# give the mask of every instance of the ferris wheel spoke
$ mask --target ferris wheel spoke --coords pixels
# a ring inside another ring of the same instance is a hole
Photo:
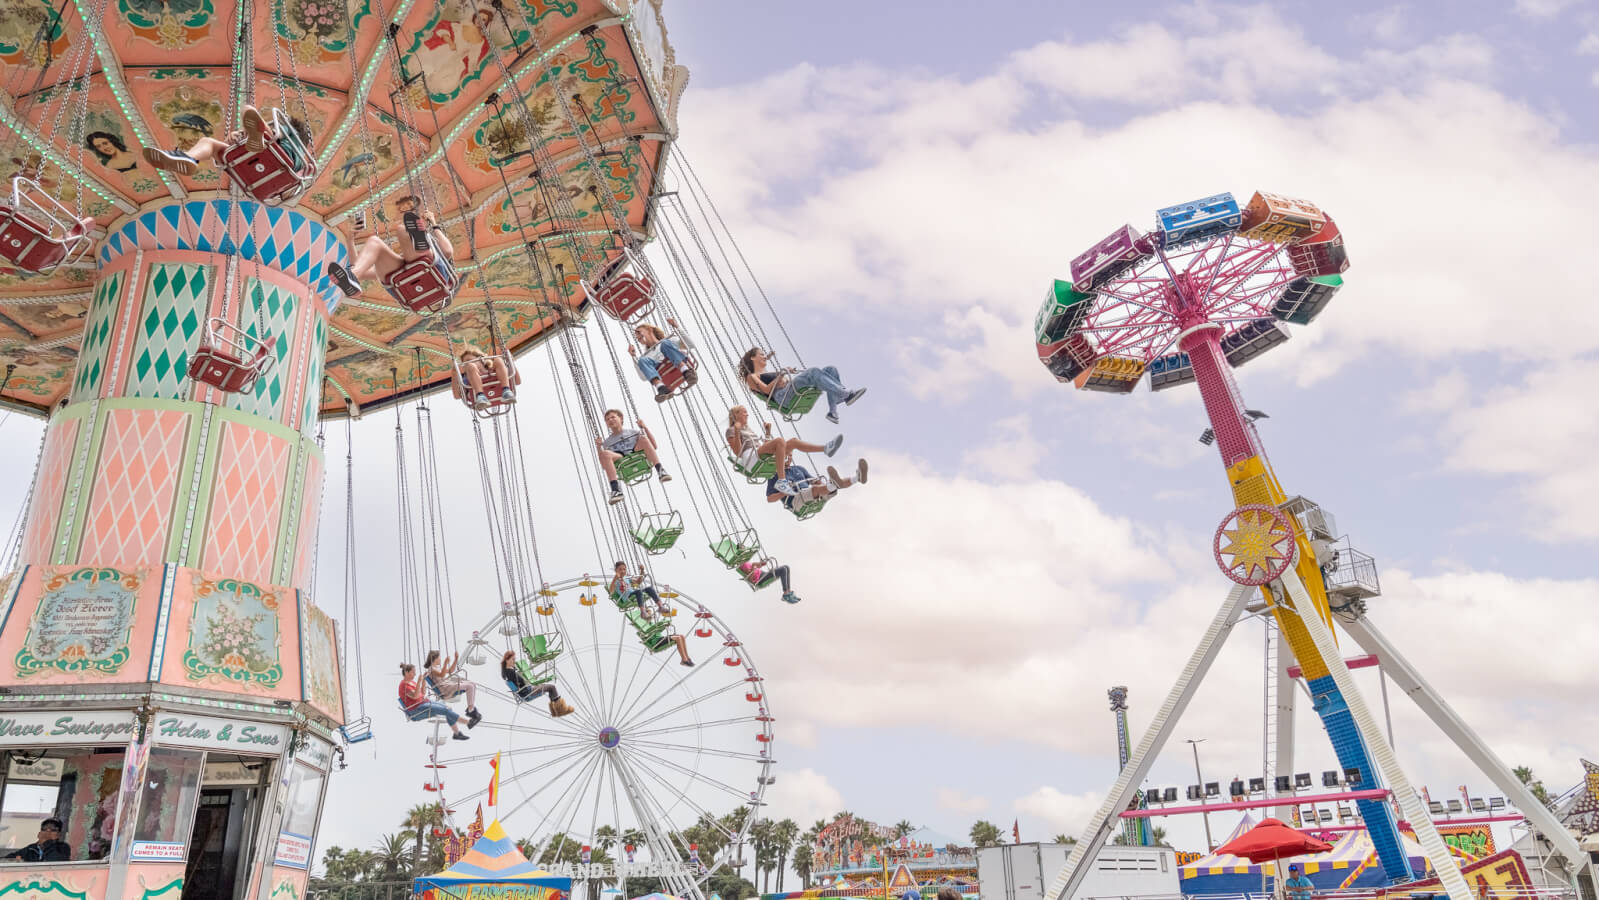
[[[665,666],[659,668],[625,710],[618,715],[618,720],[626,721],[628,717],[643,711],[637,707],[650,692],[651,688],[667,669]],[[669,687],[663,688],[661,693],[643,709],[648,709],[686,681],[708,667],[712,657],[707,655],[687,673],[679,677]]]
[[[539,823],[541,829],[547,827],[553,829],[537,847],[538,857],[542,857],[544,850],[549,847],[549,842],[558,834],[560,838],[554,849],[554,860],[559,861],[561,852],[570,836],[571,825],[575,823],[575,811],[585,792],[589,782],[603,764],[603,753],[596,753],[584,766],[577,777],[558,797],[556,803],[552,805],[551,814],[545,816]],[[555,811],[563,806],[573,813],[564,817]],[[566,798],[570,791],[570,800]]]
[[[634,806],[636,815],[644,825],[646,839],[651,845],[652,856],[660,855],[662,862],[681,862],[688,854],[688,843],[681,833],[669,826],[662,827],[661,823],[670,823],[669,810],[660,802],[643,782],[630,758],[625,754],[610,760],[628,793],[630,805]],[[720,823],[712,816],[713,826],[720,830]],[[673,846],[673,839],[682,845],[680,849]]]
[[[623,648],[629,623],[624,619],[618,619],[618,635],[615,648],[616,652],[613,664],[611,682],[614,686],[620,684],[620,671],[623,653]],[[621,703],[621,698],[627,688],[613,691],[611,705],[607,707],[606,716],[607,720],[614,720],[617,706]],[[644,658],[640,654],[634,668],[635,675]],[[632,687],[630,681],[628,688]]]
[[[562,783],[562,779],[574,769],[592,757],[597,749],[581,748],[563,756],[559,759],[548,761],[524,773],[518,773],[508,780],[514,783],[542,769],[550,767],[563,760],[572,759],[561,771],[554,773],[544,785],[525,795],[522,801],[514,805],[503,815],[508,817],[530,804],[540,795],[553,786]]]
[[[633,741],[634,746],[642,746],[677,752],[712,755],[727,758],[759,763],[765,760],[757,753],[750,753],[739,751],[721,749],[699,745],[676,744],[653,741]]]
[[[744,682],[740,681],[730,683],[682,703],[677,706],[644,719],[630,719],[621,727],[628,731],[646,726],[663,718],[692,707],[733,690],[739,689]],[[642,716],[669,694],[664,693],[649,705],[637,710],[634,716]]]
[[[652,768],[646,765],[642,765],[637,768],[642,774],[653,779],[668,792],[676,796],[677,800],[688,805],[702,815],[716,822],[715,828],[731,840],[735,837],[732,831],[721,825],[718,817],[695,801],[686,791],[681,790],[674,786]],[[643,782],[642,777],[639,781],[641,786]]]
[[[593,715],[597,715],[601,707],[595,700],[593,692],[589,686],[587,675],[581,662],[568,655],[572,662],[569,669],[577,674],[577,686],[582,693]],[[563,635],[572,635],[573,633],[566,625],[565,618],[557,607],[554,613],[557,625]]]
[[[595,681],[600,703],[595,709],[595,716],[609,718],[610,708],[606,693],[603,665],[600,658],[600,645],[596,643],[592,647],[593,653]],[[590,629],[591,633],[598,635],[597,604],[589,607]]]
[[[745,723],[756,723],[757,719],[754,715],[746,715],[705,722],[689,723],[641,731],[635,728],[628,731],[628,737],[653,736],[690,730],[700,730],[727,725]]]
[[[749,795],[748,790],[741,790],[718,779],[713,778],[694,769],[647,751],[635,747],[630,751],[639,755],[676,770],[688,776],[725,792],[741,802],[747,802]]]

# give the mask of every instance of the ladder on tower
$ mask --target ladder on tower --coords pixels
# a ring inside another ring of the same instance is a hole
[[[1274,619],[1269,616],[1261,616],[1264,627],[1264,701],[1262,773],[1267,791],[1274,797],[1277,793],[1275,787],[1277,771],[1277,731],[1279,711],[1278,696],[1278,676],[1280,635]]]

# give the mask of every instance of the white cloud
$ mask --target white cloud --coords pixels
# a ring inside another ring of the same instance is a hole
[[[975,469],[989,477],[1000,481],[1032,478],[1038,465],[1046,456],[1047,448],[1033,436],[1028,415],[1017,415],[997,421],[986,433],[975,433],[969,436],[982,442],[963,452],[962,458],[964,466]]]
[[[1578,45],[1577,52],[1581,55],[1599,55],[1599,32],[1593,32],[1585,35]]]
[[[1530,18],[1547,19],[1557,16],[1575,4],[1578,0],[1515,0],[1514,8],[1519,13]]]
[[[766,790],[764,798],[768,805],[763,814],[776,820],[790,818],[804,826],[814,821],[830,816],[847,805],[842,795],[831,783],[826,776],[809,768],[794,771],[778,769],[777,782]]]
[[[939,808],[948,811],[971,815],[981,814],[989,808],[989,801],[987,797],[971,795],[961,790],[945,787],[941,787],[936,790],[936,801]]]
[[[1050,831],[1049,838],[1060,832],[1074,838],[1104,800],[1104,793],[1092,792],[1073,794],[1063,792],[1052,786],[1044,785],[1024,796],[1016,799],[1014,806],[1018,814],[1042,821]]]

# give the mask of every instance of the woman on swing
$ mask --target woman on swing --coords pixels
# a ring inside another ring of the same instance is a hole
[[[452,393],[456,399],[472,398],[468,403],[475,411],[489,407],[490,401],[485,386],[492,385],[503,386],[501,397],[507,402],[515,402],[514,384],[518,381],[516,374],[501,356],[486,354],[476,347],[468,344],[459,351],[458,358],[462,377],[452,381]]]
[[[429,651],[424,660],[425,680],[440,697],[446,700],[465,694],[467,704],[466,711],[469,728],[475,727],[482,717],[476,706],[476,685],[468,679],[459,676],[459,656],[443,657],[439,651],[434,649]]]
[[[562,717],[574,711],[574,706],[561,698],[553,680],[536,686],[529,684],[516,667],[516,650],[509,650],[502,656],[501,676],[513,691],[519,702],[530,702],[540,695],[548,695],[550,712],[551,717]]]
[[[773,372],[765,371],[770,355],[758,348],[750,348],[740,360],[739,373],[751,390],[780,406],[788,404],[803,390],[812,389],[821,391],[826,395],[829,409],[825,419],[834,424],[839,424],[838,404],[851,405],[867,392],[865,388],[851,390],[843,385],[837,368],[832,366],[808,368],[802,371],[791,369]]]
[[[420,213],[421,201],[416,195],[405,195],[396,200],[396,211],[400,214],[403,230],[408,239],[401,242],[401,251],[396,254],[383,233],[372,234],[365,242],[348,270],[334,261],[327,264],[327,274],[348,297],[357,297],[362,291],[361,280],[372,277],[387,278],[408,262],[433,252],[433,246],[437,245],[436,266],[450,267],[454,252],[453,244],[431,215]]]
[[[728,447],[745,471],[754,471],[762,456],[772,456],[776,465],[775,471],[781,473],[788,471],[790,457],[794,451],[811,453],[821,452],[831,458],[842,444],[843,436],[839,434],[822,446],[795,438],[772,437],[772,423],[763,421],[764,436],[758,436],[748,424],[748,410],[739,404],[730,409],[725,437]],[[777,490],[788,492],[789,484],[786,479],[778,479]]]
[[[690,386],[697,384],[698,377],[695,369],[686,365],[688,358],[684,348],[693,346],[682,333],[676,320],[668,318],[667,323],[674,330],[670,335],[657,326],[645,322],[635,327],[634,338],[645,348],[642,357],[634,346],[629,345],[628,352],[635,357],[636,366],[643,377],[657,387],[656,402],[663,402],[672,395],[672,390],[663,384],[659,372],[659,366],[669,361],[678,367],[683,375],[684,383]]]
[[[288,116],[289,123],[297,140],[285,140],[285,135],[276,134],[259,111],[254,106],[245,106],[242,115],[243,130],[229,134],[227,141],[201,135],[187,150],[164,151],[153,147],[145,147],[142,152],[146,161],[157,169],[185,176],[193,175],[198,169],[201,162],[212,160],[241,139],[251,152],[263,150],[268,141],[276,143],[285,153],[296,171],[304,171],[312,161],[302,156],[302,151],[308,153],[312,139],[309,125],[298,117]]]

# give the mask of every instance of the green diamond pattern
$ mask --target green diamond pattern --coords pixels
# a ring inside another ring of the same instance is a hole
[[[121,307],[121,289],[126,273],[118,271],[102,279],[96,289],[89,318],[78,354],[78,368],[72,391],[72,403],[90,399],[98,394],[105,372],[109,368],[107,356],[113,324]]]
[[[138,342],[134,355],[127,396],[152,398],[181,399],[188,395],[187,368],[189,355],[198,345],[209,303],[210,267],[198,264],[158,263],[152,265],[145,293]]]
[[[309,432],[316,421],[321,401],[325,356],[326,330],[324,320],[319,316],[313,316],[314,321],[313,338],[310,350],[312,357],[311,363],[307,368],[303,410],[300,426],[301,431]]]
[[[263,417],[277,419],[284,399],[286,377],[289,371],[288,358],[293,348],[295,323],[299,302],[295,293],[256,279],[247,279],[244,294],[249,300],[238,313],[238,324],[252,337],[259,339],[265,336],[272,341],[272,353],[276,360],[271,370],[257,381],[251,392],[232,395],[228,404],[232,409]]]

